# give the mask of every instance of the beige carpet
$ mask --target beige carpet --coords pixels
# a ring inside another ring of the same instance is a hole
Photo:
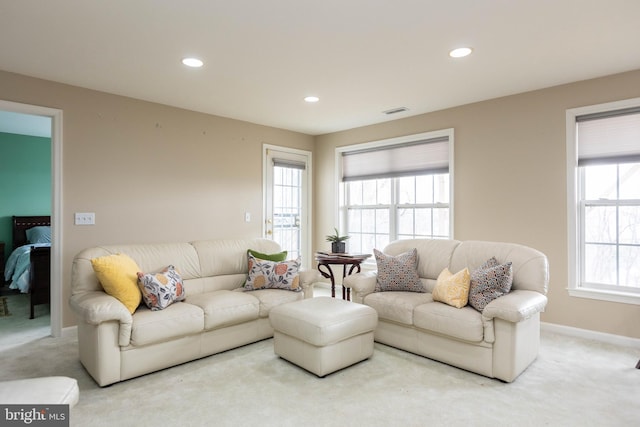
[[[8,348],[0,347],[0,380],[56,375],[78,378],[81,399],[71,413],[71,426],[84,426],[393,426],[640,426],[640,370],[635,369],[640,350],[544,332],[539,358],[514,383],[506,384],[376,343],[373,358],[321,379],[275,356],[270,339],[104,388],[98,387],[83,369],[77,358],[78,350],[76,337],[54,338],[48,337]]]

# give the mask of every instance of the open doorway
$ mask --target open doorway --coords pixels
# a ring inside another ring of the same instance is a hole
[[[36,313],[43,315],[34,319],[12,319],[12,321],[4,322],[4,326],[20,328],[24,329],[19,337],[6,331],[2,327],[2,335],[8,335],[9,339],[24,340],[35,334],[42,334],[43,327],[46,335],[60,336],[62,332],[62,302],[61,251],[62,245],[61,238],[62,234],[61,223],[61,163],[62,141],[62,111],[60,110],[0,100],[0,123],[2,114],[8,120],[0,131],[9,135],[9,139],[20,142],[35,144],[32,148],[49,138],[48,157],[51,166],[48,170],[49,200],[44,202],[49,205],[51,222],[50,231],[51,235],[50,300],[48,315],[46,308],[37,308]],[[14,197],[17,212],[10,214],[18,216],[36,214],[28,209],[37,209],[38,204],[21,204],[19,195]],[[7,253],[13,252],[13,241],[5,238],[8,247],[3,254],[3,260],[7,259]],[[29,126],[39,126],[46,129],[25,131],[21,130],[20,126],[27,130]],[[26,153],[22,149],[20,161],[25,161]],[[37,155],[35,150],[34,155],[43,157],[41,146]],[[23,197],[38,197],[37,195],[29,193]],[[15,173],[15,179],[22,178],[19,173]],[[31,138],[27,135],[35,133],[39,135]],[[7,195],[6,186],[12,183],[5,183],[5,196]],[[43,325],[43,317],[47,317],[47,322]],[[2,217],[8,217],[7,212],[3,212]],[[45,135],[47,126],[49,137]],[[38,177],[29,177],[37,181]],[[23,298],[27,303],[29,298]],[[6,279],[2,274],[2,280]]]

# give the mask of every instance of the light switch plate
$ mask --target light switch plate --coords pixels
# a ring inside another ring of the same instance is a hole
[[[77,225],[95,225],[95,213],[91,212],[87,213],[75,213],[75,219],[74,224]]]

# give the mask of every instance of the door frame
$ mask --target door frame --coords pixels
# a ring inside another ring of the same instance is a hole
[[[62,157],[63,133],[63,110],[8,101],[0,100],[0,110],[24,114],[50,117],[52,129],[51,136],[52,188],[51,226],[52,238],[51,265],[51,285],[50,306],[51,320],[50,324],[52,337],[58,337],[62,336],[62,302],[63,298],[62,285],[62,245],[63,232],[62,209],[62,167],[63,161]]]
[[[265,143],[262,150],[263,160],[263,202],[262,225],[262,236],[266,237],[267,196],[268,192],[267,185],[269,181],[267,177],[268,165],[268,151],[271,150],[279,152],[305,156],[307,160],[305,167],[306,169],[306,184],[303,189],[306,193],[304,198],[306,202],[304,207],[306,215],[306,230],[301,236],[301,241],[302,265],[306,267],[311,266],[312,256],[312,205],[312,152],[305,150],[298,149],[274,145]]]

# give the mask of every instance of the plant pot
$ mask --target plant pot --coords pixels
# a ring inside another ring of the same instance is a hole
[[[331,244],[332,249],[332,253],[345,253],[346,249],[346,245],[345,242],[332,242],[332,246]]]

